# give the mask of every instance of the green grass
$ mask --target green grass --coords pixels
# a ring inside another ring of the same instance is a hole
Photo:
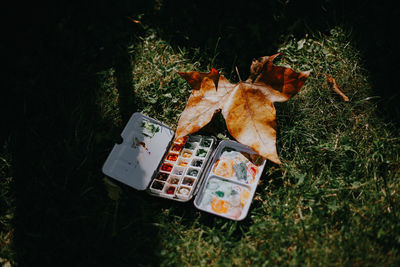
[[[14,235],[14,230],[11,223],[14,216],[15,210],[15,194],[12,189],[12,185],[13,178],[11,168],[12,161],[11,156],[8,152],[8,143],[6,143],[0,156],[0,200],[0,263],[2,266],[6,266],[11,263],[15,256],[14,250],[12,246],[12,242]]]
[[[132,65],[133,87],[130,93],[136,96],[136,109],[142,113],[159,120],[171,126],[176,125],[180,114],[183,110],[186,104],[186,99],[190,96],[190,91],[189,87],[186,83],[176,72],[183,71],[198,70],[200,67],[198,62],[191,62],[186,56],[185,51],[174,51],[168,43],[157,37],[155,32],[150,29],[146,36],[140,39],[140,43],[130,46],[128,52],[132,59]],[[118,104],[119,98],[116,83],[115,70],[112,68],[99,73],[99,77],[103,88],[103,93],[98,96],[98,103],[102,110],[105,118],[114,121],[114,124],[121,126],[121,118]]]
[[[138,110],[171,126],[175,125],[182,110],[184,109],[186,102],[181,100],[189,98],[190,93],[189,88],[186,83],[177,73],[179,71],[188,71],[201,68],[197,62],[191,62],[185,55],[185,51],[174,51],[170,45],[158,37],[152,32],[142,39],[140,44],[135,48],[130,51],[134,57],[133,66],[133,75],[134,93],[138,100]]]
[[[47,204],[25,211],[18,218],[32,218],[31,222],[17,224],[26,227],[15,242],[19,250],[12,246],[14,201],[10,183],[12,162],[7,147],[3,148],[0,190],[2,203],[1,227],[0,260],[13,263],[27,255],[34,259],[30,251],[38,252],[44,265],[67,263],[82,265],[144,265],[165,266],[174,265],[195,266],[218,265],[224,266],[337,265],[380,265],[397,266],[400,261],[400,200],[398,191],[400,187],[400,141],[398,129],[384,122],[377,114],[377,99],[372,93],[367,71],[363,67],[363,58],[353,46],[351,34],[336,27],[329,36],[314,33],[301,40],[289,36],[279,49],[286,56],[276,64],[288,65],[297,70],[313,70],[300,93],[287,102],[277,105],[278,140],[277,145],[282,165],[267,164],[247,218],[241,222],[230,221],[196,210],[192,203],[179,203],[152,197],[116,182],[112,184],[103,181],[101,166],[123,126],[116,72],[112,66],[97,73],[98,84],[95,107],[100,116],[91,121],[85,115],[85,100],[81,100],[71,117],[74,122],[74,134],[50,146],[54,160],[48,162],[38,159],[38,166],[45,182],[37,178],[32,188],[19,190],[37,198]],[[147,35],[131,46],[128,52],[132,60],[133,87],[131,93],[135,95],[136,109],[174,128],[190,94],[189,87],[176,71],[209,70],[192,59],[184,49],[173,48],[150,29]],[[337,80],[350,102],[343,102],[340,97],[330,90],[324,78],[314,73],[330,74]],[[57,161],[57,151],[64,151],[62,158],[69,167],[60,172],[62,164]],[[216,117],[214,123],[220,127],[215,133],[226,134],[221,117]],[[57,174],[62,178],[53,180]]]
[[[351,35],[336,27],[329,36],[317,34],[298,40],[291,37],[279,48],[286,56],[278,63],[290,66],[296,70],[311,70],[312,74],[299,94],[288,102],[277,105],[278,139],[278,150],[283,163],[281,167],[268,163],[247,219],[239,223],[225,220],[198,211],[191,205],[182,206],[173,202],[163,205],[158,212],[152,213],[150,221],[158,232],[159,256],[161,265],[242,265],[246,264],[259,265],[395,265],[399,262],[400,228],[399,204],[400,172],[399,158],[400,140],[395,128],[382,122],[376,113],[376,98],[372,95],[367,73],[363,68],[363,61],[357,50],[352,47]],[[190,90],[176,74],[178,70],[197,70],[201,67],[185,60],[185,53],[173,51],[166,43],[152,35],[144,39],[136,52],[134,72],[135,93],[141,100],[140,111],[174,126],[188,96]],[[319,76],[314,73],[329,74],[336,78],[345,94],[351,99],[347,104],[330,89],[323,76]],[[164,107],[158,110],[154,106]]]

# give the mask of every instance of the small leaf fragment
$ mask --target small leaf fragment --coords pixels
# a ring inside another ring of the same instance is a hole
[[[338,85],[336,81],[332,76],[328,75],[326,75],[326,78],[329,85],[331,89],[339,95],[340,95],[342,99],[346,102],[350,101],[349,100],[349,99],[341,90]]]

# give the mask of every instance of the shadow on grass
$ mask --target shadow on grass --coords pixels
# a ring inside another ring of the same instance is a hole
[[[96,73],[114,66],[116,70],[117,86],[121,99],[119,108],[124,123],[135,110],[135,100],[131,92],[131,67],[126,48],[131,36],[140,35],[140,30],[126,19],[126,15],[146,13],[151,3],[146,6],[125,0],[115,6],[100,0],[94,4],[53,3],[45,6],[36,3],[26,7],[14,6],[15,13],[10,22],[16,25],[15,38],[10,45],[16,53],[11,55],[15,71],[11,78],[16,85],[14,95],[6,106],[7,114],[18,113],[18,122],[7,115],[3,140],[11,132],[13,167],[15,180],[14,187],[17,196],[15,223],[15,248],[20,265],[32,265],[37,262],[43,265],[105,265],[158,264],[158,229],[153,226],[154,216],[164,207],[171,206],[169,201],[156,201],[151,197],[123,186],[124,193],[119,203],[109,199],[102,180],[101,166],[122,129],[103,117],[96,103],[100,87]],[[251,58],[275,53],[282,37],[291,33],[301,38],[312,30],[326,33],[336,25],[344,25],[354,31],[357,43],[363,53],[378,95],[382,96],[388,119],[395,121],[390,110],[398,111],[396,77],[388,70],[398,68],[398,38],[394,38],[394,19],[398,17],[398,9],[375,2],[355,2],[307,1],[306,5],[291,1],[268,1],[260,5],[246,1],[239,4],[206,1],[189,4],[182,1],[164,2],[158,13],[150,19],[154,26],[162,30],[166,39],[176,46],[201,47],[209,58],[193,53],[193,58],[223,69],[234,78],[234,66],[238,66],[243,78],[247,76]],[[176,215],[185,217],[189,221],[197,216],[193,206],[188,204],[177,204]],[[212,227],[216,221],[212,215],[204,215],[201,222]],[[245,220],[242,227],[248,227],[251,223]]]
[[[135,96],[133,91],[133,87],[132,80],[133,82],[132,71],[132,66],[131,61],[126,45],[125,46],[119,47],[114,65],[116,73],[116,86],[118,90],[119,94],[119,106],[120,112],[124,126],[126,124],[131,116],[136,110],[136,101]]]
[[[321,32],[328,35],[330,30],[337,26],[343,27],[346,31],[351,33],[355,44],[362,54],[373,88],[373,93],[380,97],[379,103],[381,114],[386,120],[396,123],[400,122],[400,110],[397,104],[400,99],[396,75],[392,75],[392,70],[399,70],[399,40],[396,35],[399,10],[391,3],[384,3],[373,1],[330,1],[326,0],[304,1],[264,1],[260,2],[244,1],[237,3],[229,1],[207,1],[195,2],[189,5],[183,0],[166,1],[153,19],[154,27],[159,28],[164,39],[168,40],[176,47],[186,47],[192,50],[192,57],[202,62],[204,66],[215,67],[222,69],[227,77],[234,81],[238,80],[234,70],[235,65],[239,69],[242,79],[248,77],[251,60],[261,56],[274,54],[286,37],[292,35],[300,39],[308,34]],[[201,47],[201,54],[195,47]]]
[[[137,264],[158,264],[158,232],[152,224],[161,204],[151,204],[147,195],[122,187],[124,192],[120,201],[114,201],[109,198],[103,182],[102,165],[114,143],[118,140],[122,127],[116,125],[102,114],[97,103],[101,88],[97,73],[114,66],[116,73],[116,85],[121,98],[119,109],[124,123],[135,110],[130,61],[126,49],[141,33],[137,25],[128,20],[125,16],[144,12],[149,6],[128,1],[121,2],[117,5],[99,1],[92,5],[86,4],[59,3],[42,6],[36,3],[29,7],[13,7],[26,22],[15,22],[18,34],[13,61],[18,71],[13,79],[17,81],[15,103],[11,110],[18,113],[19,119],[10,129],[11,135],[14,181],[13,188],[16,193],[16,209],[14,222],[15,234],[14,250],[17,256],[16,261],[22,266],[31,266],[37,263],[43,266],[119,266]]]

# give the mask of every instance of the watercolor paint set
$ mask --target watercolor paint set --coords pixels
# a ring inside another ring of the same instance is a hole
[[[199,182],[202,173],[206,166],[207,161],[213,149],[216,139],[213,137],[202,136],[196,135],[173,140],[172,144],[169,147],[168,151],[156,173],[155,177],[152,181],[149,188],[151,194],[162,197],[171,198],[180,201],[188,201],[193,197],[196,187]]]
[[[145,190],[152,195],[177,201],[186,202],[195,197],[194,204],[197,209],[233,220],[241,220],[246,217],[265,163],[265,160],[260,157],[250,148],[234,141],[221,141],[217,147],[217,140],[214,136],[191,135],[176,139],[174,131],[166,125],[140,113],[134,113],[125,127],[121,135],[123,140],[121,144],[115,144],[103,166],[103,173],[110,177],[138,190]]]

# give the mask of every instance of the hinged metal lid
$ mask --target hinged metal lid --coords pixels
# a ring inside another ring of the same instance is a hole
[[[174,133],[171,128],[155,120],[140,113],[134,113],[125,127],[121,135],[123,139],[122,144],[115,144],[112,150],[104,164],[102,170],[104,174],[138,190],[145,190],[151,181],[152,177],[173,137]]]

